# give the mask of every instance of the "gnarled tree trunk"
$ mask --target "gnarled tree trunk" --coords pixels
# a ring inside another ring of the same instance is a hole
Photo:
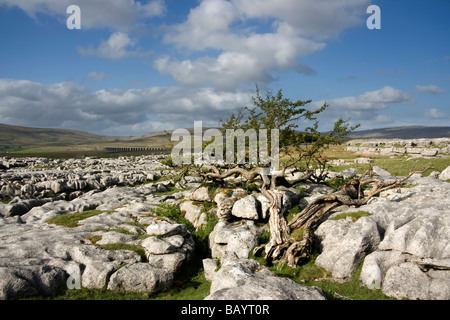
[[[210,178],[223,179],[237,173],[249,181],[258,176],[262,178],[263,182],[261,189],[262,194],[270,201],[269,216],[270,239],[268,243],[254,250],[255,255],[263,254],[268,261],[278,261],[293,267],[310,258],[313,242],[314,232],[322,222],[327,213],[340,205],[357,206],[365,205],[373,197],[384,191],[400,186],[415,173],[423,173],[430,168],[417,172],[411,170],[410,174],[402,179],[386,182],[380,180],[373,177],[373,172],[371,167],[359,178],[355,178],[333,194],[319,197],[309,204],[288,223],[285,216],[286,209],[283,205],[282,193],[276,188],[276,179],[285,175],[285,168],[276,175],[268,176],[262,168],[255,168],[249,171],[238,167],[230,169],[221,174],[216,166],[208,166],[206,176]],[[374,185],[371,190],[364,194],[363,187],[370,184]]]
[[[284,215],[282,204],[282,195],[278,191],[274,190],[269,190],[265,191],[271,196],[271,205],[269,209],[269,218],[270,238],[269,242],[265,247],[265,253],[266,259],[275,259],[281,254],[283,250],[289,242],[290,236],[289,228],[288,223]]]
[[[393,181],[386,183],[372,177],[371,168],[359,179],[355,178],[344,186],[338,191],[330,195],[325,195],[317,198],[309,204],[288,223],[284,217],[284,209],[280,206],[281,196],[274,197],[275,201],[271,199],[272,203],[269,222],[270,227],[271,237],[265,249],[265,258],[271,261],[279,260],[282,264],[287,264],[293,267],[309,259],[312,248],[314,232],[323,221],[325,216],[333,209],[341,205],[356,206],[360,206],[365,204],[373,197],[379,194],[380,192],[401,186],[413,173],[422,173],[428,170],[429,168],[419,172],[414,172],[411,170],[410,174],[402,179]],[[372,188],[365,196],[362,190],[363,186],[373,184]],[[278,194],[273,190],[268,190],[272,194]],[[302,236],[291,236],[296,232]],[[368,173],[369,175],[368,179],[362,180]]]

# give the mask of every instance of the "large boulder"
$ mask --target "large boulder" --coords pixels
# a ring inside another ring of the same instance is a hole
[[[282,278],[278,277],[271,271],[254,260],[248,259],[230,259],[226,258],[223,262],[219,271],[215,272],[213,277],[210,291],[210,295],[205,298],[205,300],[325,300],[324,295],[320,288],[303,286],[287,278]]]
[[[450,299],[450,209],[450,185],[437,179],[414,174],[407,182],[414,186],[407,188],[399,188],[383,194],[378,198],[373,198],[368,204],[355,209],[371,213],[371,216],[360,218],[355,224],[351,219],[329,220],[322,223],[316,231],[316,235],[321,241],[323,252],[316,258],[316,263],[331,271],[334,277],[347,279],[363,260],[360,278],[361,283],[372,289],[381,289],[386,295],[398,298],[419,299]],[[379,176],[390,178],[385,173]]]
[[[146,229],[146,233],[150,235],[164,237],[179,234],[184,235],[188,233],[186,225],[168,222],[168,221],[151,218],[146,220],[148,225]]]
[[[202,202],[187,200],[180,203],[179,207],[182,214],[189,222],[191,222],[194,227],[197,228],[201,226],[206,223],[206,216],[207,216],[206,212],[204,212]]]
[[[450,166],[449,166],[444,170],[443,170],[439,176],[439,179],[443,181],[450,180]]]
[[[260,215],[261,209],[261,205],[257,199],[253,195],[249,195],[235,202],[232,209],[232,216],[243,219],[258,220]]]
[[[214,197],[214,201],[217,205],[217,215],[219,220],[226,221],[231,220],[232,216],[232,211],[234,203],[239,200],[247,196],[247,192],[244,189],[238,188],[236,189],[219,189],[216,193]]]
[[[207,187],[200,187],[198,188],[194,188],[185,193],[185,198],[186,200],[199,201],[208,201],[208,202],[212,201],[212,200]]]
[[[132,292],[144,292],[155,293],[167,290],[172,286],[173,280],[173,273],[165,269],[155,267],[147,263],[137,263],[128,265],[120,269],[112,275],[108,285],[109,290]]]
[[[322,243],[323,248],[322,252],[317,258],[315,263],[320,266],[332,272],[333,277],[344,279],[349,278],[363,260],[366,255],[374,250],[379,243],[381,238],[377,223],[369,217],[364,217],[353,223],[346,221],[344,222],[329,220],[322,224],[317,230],[316,235],[323,238]],[[326,239],[330,233],[333,241]]]
[[[247,258],[253,248],[258,245],[258,229],[253,221],[249,220],[246,221],[242,220],[242,221],[234,223],[219,221],[209,236],[209,244],[213,258],[221,258],[231,253],[235,254],[240,258]]]
[[[55,266],[43,266],[28,266],[6,267],[0,267],[0,300],[8,300],[22,298],[35,295],[50,295],[64,288],[66,284],[67,273],[63,269],[56,267]]]
[[[450,247],[450,211],[438,211],[432,208],[421,210],[417,208],[408,210],[398,211],[396,218],[392,219],[386,229],[384,238],[379,245],[377,251],[367,256],[364,262],[361,274],[361,281],[369,287],[382,289],[385,294],[398,298],[421,299],[450,299]]]
[[[450,275],[450,270],[434,270],[432,269],[428,271],[422,269],[418,264],[411,262],[404,262],[390,268],[386,273],[383,283],[382,289],[385,294],[399,299],[404,298],[420,300],[428,300],[432,299],[443,300],[450,300],[450,287],[449,283]]]
[[[190,235],[184,236],[177,234],[169,237],[161,238],[153,236],[146,239],[141,242],[141,246],[145,249],[148,261],[148,263],[155,267],[165,269],[175,274],[181,270],[182,266],[190,260],[194,253],[195,246],[194,241]]]

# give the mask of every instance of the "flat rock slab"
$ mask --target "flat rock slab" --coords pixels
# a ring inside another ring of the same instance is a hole
[[[271,271],[254,260],[248,259],[225,259],[219,271],[214,274],[211,287],[210,295],[205,298],[205,300],[325,300],[325,297],[321,289],[314,287],[303,286],[289,279],[278,277]]]
[[[361,218],[355,222],[350,219],[328,220],[321,224],[316,232],[316,236],[320,239],[323,250],[316,260],[317,264],[332,272],[334,278],[349,279],[358,266],[363,263],[360,279],[363,284],[372,289],[381,289],[386,295],[398,298],[419,299],[433,299],[446,300],[450,299],[450,184],[435,178],[413,175],[407,182],[412,187],[386,191],[381,197],[372,199],[370,203],[349,211],[365,211],[371,213],[371,216]]]

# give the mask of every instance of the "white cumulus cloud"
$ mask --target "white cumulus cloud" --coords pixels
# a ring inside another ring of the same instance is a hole
[[[111,30],[126,31],[133,29],[140,20],[163,15],[166,11],[166,7],[163,0],[155,0],[144,3],[133,0],[38,0],[0,0],[0,6],[5,5],[11,7],[17,6],[29,15],[34,18],[38,13],[51,15],[57,17],[64,25],[68,16],[66,12],[67,7],[71,5],[78,5],[81,10],[81,23],[82,29],[101,28],[110,28]]]
[[[325,112],[325,116],[336,119],[341,117],[345,119],[351,119],[355,121],[371,121],[380,122],[387,121],[389,117],[379,113],[380,111],[386,109],[393,104],[410,104],[415,103],[414,98],[407,93],[389,86],[386,86],[378,90],[366,92],[356,96],[350,96],[332,99],[325,101],[318,101],[311,104],[317,108],[321,106],[326,102],[330,107]]]
[[[294,71],[304,74],[314,74],[314,69],[300,62],[300,58],[312,54],[325,48],[326,44],[323,40],[337,36],[344,30],[361,22],[366,13],[368,0],[333,1],[329,0],[314,1],[300,0],[281,0],[277,1],[261,0],[202,0],[198,6],[192,9],[184,22],[171,26],[164,36],[165,42],[189,53],[195,53],[195,58],[180,59],[169,56],[162,56],[155,60],[154,66],[162,74],[170,75],[176,82],[187,85],[201,86],[210,85],[222,90],[235,90],[241,83],[270,82],[281,72]],[[265,25],[268,31],[258,31],[259,25]]]
[[[140,135],[164,129],[168,130],[185,127],[192,127],[195,121],[203,121],[205,126],[218,126],[218,118],[226,118],[228,114],[233,112],[238,108],[251,103],[251,94],[242,91],[238,92],[224,92],[215,90],[211,88],[197,89],[190,89],[174,87],[153,87],[129,90],[112,88],[93,91],[72,82],[65,82],[47,85],[42,83],[24,80],[0,79],[0,117],[2,123],[27,126],[69,128],[103,134],[120,135]]]
[[[449,119],[450,115],[446,112],[442,111],[437,108],[432,108],[428,110],[427,110],[425,114],[426,118],[431,119],[441,120],[445,119]]]
[[[122,32],[115,32],[106,40],[101,42],[97,48],[85,48],[79,47],[78,50],[81,55],[89,56],[94,55],[104,58],[112,60],[118,60],[130,56],[135,55],[139,52],[133,49],[137,43],[133,40],[126,34]]]
[[[416,90],[422,93],[438,94],[443,93],[446,91],[442,89],[435,85],[417,85],[416,88]]]

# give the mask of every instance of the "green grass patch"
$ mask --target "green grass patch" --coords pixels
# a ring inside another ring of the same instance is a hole
[[[124,228],[111,228],[113,229],[108,229],[103,231],[114,232],[116,232],[128,235],[132,235],[137,236],[138,241],[139,240],[142,240],[147,238],[151,236],[152,235],[146,234],[140,234],[132,232]]]
[[[70,213],[57,216],[50,219],[46,221],[48,224],[52,224],[69,227],[72,228],[78,226],[78,222],[80,221],[88,218],[94,216],[107,212],[111,212],[111,211],[89,210],[90,211],[86,211],[79,213]]]
[[[204,201],[202,204],[202,207],[201,212],[205,212],[205,213],[209,211],[214,207],[218,207],[217,206],[215,202]]]
[[[414,167],[414,171],[420,171],[426,169],[427,167],[431,167],[434,169],[429,170],[422,175],[427,177],[432,171],[436,170],[441,172],[450,166],[450,157],[436,158],[429,159],[421,158],[410,158],[407,156],[398,156],[393,158],[387,157],[372,157],[375,159],[371,166],[377,166],[387,171],[394,176],[407,176]],[[358,174],[362,174],[369,168],[369,164],[351,164],[347,165],[333,167],[332,170],[339,172],[349,168],[357,168]]]
[[[309,281],[305,282],[306,285],[310,285],[317,286],[321,288],[328,299],[333,300],[398,300],[391,297],[386,296],[380,289],[370,289],[365,286],[361,286],[359,279],[362,267],[362,263],[354,273],[349,281],[343,283],[322,279],[318,281]]]
[[[167,188],[166,186],[166,191],[162,192],[155,192],[154,195],[159,196],[164,196],[171,195],[178,192],[183,191],[189,190],[187,189],[179,189],[173,186],[168,186]]]
[[[102,236],[100,235],[92,235],[94,236],[89,236],[85,237],[85,239],[90,241],[91,243],[95,245],[98,241],[102,240]]]
[[[360,284],[359,279],[362,267],[362,263],[356,270],[349,281],[342,283],[331,280],[331,274],[326,270],[318,266],[314,263],[318,254],[315,254],[306,264],[293,268],[286,265],[279,266],[275,265],[268,268],[282,277],[287,277],[301,284],[311,286],[316,286],[321,288],[328,300],[396,300],[387,296],[380,290],[373,290],[361,285]]]
[[[295,205],[295,206],[291,208],[288,212],[286,216],[286,220],[289,222],[293,219],[295,215],[299,213],[301,211],[299,205]]]
[[[258,243],[259,245],[266,244],[269,242],[271,234],[270,235],[270,231],[266,230],[258,234]]]
[[[291,234],[291,235],[294,239],[295,241],[299,241],[303,240],[304,230],[305,229],[296,229],[298,230],[294,230]]]
[[[98,289],[90,289],[82,287],[77,290],[70,290],[68,289],[56,295],[48,297],[33,297],[30,299],[49,300],[150,300],[202,300],[209,295],[211,283],[206,280],[202,269],[200,269],[197,274],[194,274],[190,279],[176,278],[172,287],[169,291],[156,294],[154,294],[147,292],[128,292],[107,290],[106,288]]]
[[[372,214],[368,212],[362,211],[359,211],[355,212],[348,212],[339,214],[329,219],[332,220],[338,220],[345,219],[348,217],[350,217],[354,223],[355,222],[359,219],[359,218],[369,216],[373,215]]]
[[[324,183],[328,186],[333,188],[335,190],[333,191],[337,191],[342,187],[352,180],[352,178],[345,178],[347,179],[341,178],[333,178],[328,180]]]
[[[7,204],[9,204],[12,200],[12,198],[1,198],[0,201],[0,203]]]
[[[207,214],[206,220],[206,224],[196,230],[196,228],[187,219],[183,217],[182,213],[177,205],[162,203],[152,210],[153,213],[157,215],[169,218],[177,223],[186,225],[187,229],[191,234],[195,242],[197,254],[201,257],[207,257],[208,253],[208,247],[207,242],[209,235],[213,230],[218,221],[217,215],[214,213]]]
[[[151,209],[152,213],[162,217],[166,217],[176,222],[177,223],[186,225],[186,226],[188,230],[191,234],[195,233],[195,229],[191,222],[190,222],[182,216],[181,212],[178,206],[176,205],[166,203],[162,203],[157,206],[158,207]]]
[[[70,290],[68,289],[61,293],[60,294],[48,297],[38,297],[33,299],[46,300],[110,300],[148,300],[150,295],[148,292],[123,292],[108,290],[106,288],[100,289],[90,289],[82,287],[80,289],[74,290]]]
[[[211,283],[206,280],[203,269],[200,269],[198,274],[188,279],[180,279],[174,281],[174,285],[169,291],[149,296],[149,300],[202,300],[210,294]]]

